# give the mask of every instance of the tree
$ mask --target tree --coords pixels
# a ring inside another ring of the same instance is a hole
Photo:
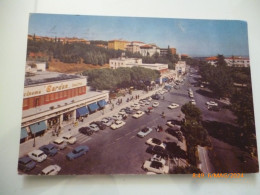
[[[219,66],[227,66],[227,64],[225,60],[225,57],[222,55],[218,54],[217,59],[217,63],[215,63]]]
[[[186,103],[188,104],[184,104],[181,109],[181,110],[185,115],[186,119],[195,119],[196,121],[200,121],[201,119],[201,112],[199,108],[194,105],[190,104],[192,103]]]

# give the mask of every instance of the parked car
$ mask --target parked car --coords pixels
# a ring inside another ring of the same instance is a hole
[[[90,136],[91,135],[95,132],[88,127],[81,127],[79,130],[80,133]]]
[[[160,140],[156,138],[149,138],[146,142],[146,144],[153,146],[158,145],[156,146],[160,146],[165,149],[166,148],[166,144],[164,143]]]
[[[168,106],[169,109],[173,109],[179,107],[179,104],[173,103]]]
[[[97,125],[100,130],[104,130],[106,127],[106,125],[101,121],[93,121],[95,122],[91,122],[90,124],[94,124]]]
[[[115,120],[122,120],[122,116],[120,115],[114,115],[111,117]]]
[[[135,110],[139,110],[140,108],[140,104],[135,103],[134,106],[133,110],[134,109]]]
[[[153,110],[153,107],[148,107],[147,110],[144,111],[148,114],[152,112],[153,112],[154,108]]]
[[[26,156],[26,157],[19,158],[18,165],[18,169],[26,172],[32,170],[34,167],[35,169],[36,163],[36,162],[31,159],[32,158]]]
[[[126,120],[128,115],[126,113],[124,114],[118,114],[121,115],[122,119],[125,120]]]
[[[172,156],[167,150],[160,146],[149,146],[146,151],[147,152],[151,154],[157,154],[163,157],[164,158],[169,158],[169,157],[171,158]]]
[[[166,125],[173,127],[174,126],[179,126],[179,129],[183,123],[183,121],[172,119],[171,120],[167,120]]]
[[[53,144],[60,150],[62,150],[66,148],[67,147],[67,143],[61,138],[58,138],[51,143]]]
[[[174,136],[181,142],[183,142],[183,135],[181,131],[177,129],[169,128],[165,130],[167,131],[166,132],[173,136]]]
[[[166,164],[166,160],[161,157],[160,155],[156,154],[151,157],[151,161],[155,161],[160,162],[164,165]]]
[[[159,102],[155,102],[151,105],[154,107],[158,107],[159,106]]]
[[[107,127],[111,126],[114,120],[111,118],[112,119],[107,118],[103,118],[101,121],[104,125],[109,126]]]
[[[47,155],[41,150],[35,150],[29,153],[28,154],[29,157],[34,160],[38,162],[41,162],[47,159]]]
[[[214,101],[210,101],[206,102],[206,105],[211,106],[219,106],[217,105],[219,104]]]
[[[57,175],[61,169],[61,167],[57,165],[49,165],[49,166],[45,168],[41,171],[40,175]]]
[[[138,118],[139,118],[144,115],[144,112],[142,111],[138,111],[133,115],[132,116],[132,117],[137,119]]]
[[[155,94],[150,97],[155,100],[160,100],[160,95],[159,94]]]
[[[98,132],[100,130],[98,126],[98,125],[92,123],[92,124],[89,125],[89,128],[95,132]]]
[[[72,160],[81,156],[85,154],[89,151],[89,147],[85,145],[80,145],[82,146],[77,146],[77,147],[73,149],[73,151],[67,154],[66,157],[68,160]]]
[[[133,114],[135,112],[129,108],[130,109],[125,109],[125,112],[128,114]]]
[[[190,98],[194,98],[194,97],[193,93],[190,93],[189,96]]]
[[[121,109],[118,114],[120,115],[125,114],[126,114],[125,109]]]
[[[72,144],[71,145],[76,143],[76,139],[77,141],[76,137],[75,137],[68,133],[68,134],[63,135],[62,137],[66,143],[67,142],[68,144]]]
[[[137,136],[142,138],[148,135],[148,134],[152,132],[152,128],[146,127],[144,128],[140,131],[137,133]]]
[[[126,123],[124,121],[118,120],[116,121],[110,126],[112,130],[113,129],[114,130],[119,128],[125,125]]]
[[[58,150],[56,146],[52,144],[47,144],[49,145],[44,145],[39,148],[41,150],[47,155],[49,156],[53,156],[57,154]]]
[[[143,163],[143,168],[145,171],[149,171],[161,174],[165,174],[169,173],[169,166],[164,165],[160,162],[154,161],[145,161],[144,165]]]

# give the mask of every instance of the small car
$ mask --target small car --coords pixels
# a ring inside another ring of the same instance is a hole
[[[103,118],[101,121],[104,125],[108,126],[108,127],[112,125],[113,121],[112,117],[111,119],[107,118]]]
[[[161,157],[160,155],[156,154],[152,156],[150,160],[150,161],[154,161],[161,162],[164,166],[166,164],[166,160]]]
[[[36,163],[36,162],[31,159],[32,158],[26,156],[26,157],[19,158],[18,165],[18,169],[19,169],[26,172],[32,170],[34,167],[35,169]]]
[[[115,120],[122,120],[122,116],[120,115],[114,115],[111,117]]]
[[[114,130],[119,128],[125,125],[126,123],[124,121],[118,120],[116,121],[110,126],[112,130],[113,129]]]
[[[213,101],[210,101],[206,102],[206,105],[211,106],[218,106],[218,103],[217,103]]]
[[[154,94],[156,95],[152,95],[151,98],[155,100],[159,100],[160,99],[160,95],[158,94]]]
[[[90,136],[91,135],[95,132],[88,127],[81,127],[79,130],[80,133]]]
[[[49,165],[49,166],[45,168],[41,171],[40,175],[57,175],[61,169],[61,167],[57,165]]]
[[[154,173],[164,174],[168,174],[169,172],[169,166],[164,165],[160,162],[154,161],[145,161],[144,165],[143,163],[143,168],[145,171],[156,172]]]
[[[144,115],[144,112],[142,111],[138,111],[133,115],[132,116],[132,117],[137,119],[138,118],[139,118]]]
[[[165,149],[166,148],[166,144],[164,143],[160,140],[156,138],[149,138],[146,142],[146,144],[154,146],[157,145],[163,147]]]
[[[66,134],[62,136],[63,140],[69,144],[71,144],[71,145],[76,143],[76,139],[77,141],[76,137],[75,137],[70,134]]]
[[[159,106],[159,102],[155,102],[151,105],[154,107],[158,107]]]
[[[72,160],[81,156],[85,154],[89,151],[89,147],[85,145],[80,145],[82,146],[79,146],[75,148],[74,149],[74,150],[66,155],[66,157],[68,160]]]
[[[92,124],[89,125],[89,128],[95,132],[98,132],[100,130],[98,126],[98,125],[92,123]]]
[[[100,130],[104,130],[106,127],[105,123],[104,125],[102,121],[95,121],[90,123],[91,124],[96,124]]]
[[[47,159],[47,155],[41,150],[35,150],[29,153],[28,154],[29,157],[34,160],[38,162],[41,162]]]
[[[53,156],[57,154],[58,150],[55,146],[56,145],[50,144],[46,145],[44,145],[39,148],[41,150],[47,155],[49,156]]]
[[[67,147],[67,143],[61,138],[58,138],[51,143],[53,144],[60,150],[62,150],[66,148]]]
[[[191,99],[190,102],[192,105],[196,105],[196,101],[193,99]]]
[[[173,103],[168,106],[169,109],[173,109],[179,107],[179,104]]]
[[[137,136],[142,138],[148,135],[148,134],[152,132],[152,128],[146,127],[144,128],[140,131],[137,133]]]

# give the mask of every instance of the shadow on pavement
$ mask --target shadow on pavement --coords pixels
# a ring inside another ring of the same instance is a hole
[[[205,90],[199,89],[195,91],[197,92],[197,93],[203,96],[210,98],[216,98],[216,96],[211,92]]]

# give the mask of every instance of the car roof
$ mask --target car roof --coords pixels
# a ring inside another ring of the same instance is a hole
[[[61,138],[58,138],[53,141],[59,143],[64,142],[65,141]]]
[[[40,154],[44,152],[40,150],[35,150],[31,152],[35,154],[38,156]]]
[[[54,169],[54,165],[49,165],[49,166],[43,169],[42,172],[46,174],[47,173],[53,169]]]
[[[66,134],[64,135],[63,136],[63,137],[70,138],[73,136],[70,134]]]
[[[25,163],[25,164],[31,161],[32,159],[31,158],[26,156],[26,157],[19,158],[19,161]]]

